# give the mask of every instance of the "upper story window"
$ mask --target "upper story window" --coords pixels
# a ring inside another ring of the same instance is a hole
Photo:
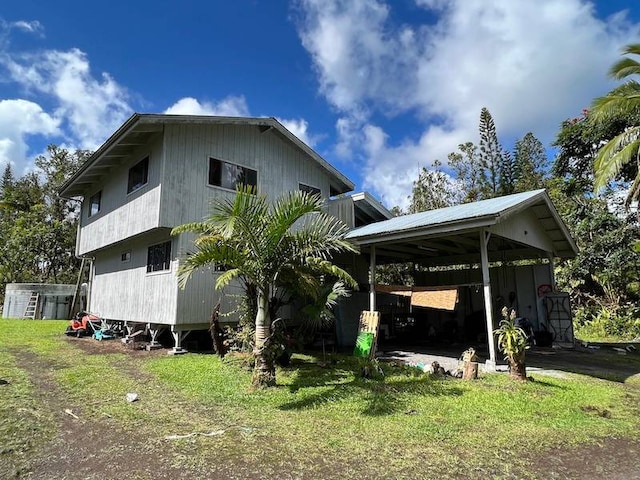
[[[166,270],[170,270],[171,254],[171,241],[170,241],[154,245],[148,247],[147,272],[148,273]]]
[[[208,185],[217,186],[235,191],[240,186],[251,186],[257,192],[257,171],[246,167],[240,166],[213,158],[209,158],[209,166]]]
[[[89,209],[88,216],[90,217],[97,214],[100,211],[101,207],[101,190],[90,197],[89,202]]]
[[[149,157],[147,157],[129,169],[127,193],[131,193],[145,185],[148,181],[148,171]]]
[[[311,186],[301,183],[299,183],[299,190],[306,192],[311,195],[321,195],[321,191],[319,188]]]

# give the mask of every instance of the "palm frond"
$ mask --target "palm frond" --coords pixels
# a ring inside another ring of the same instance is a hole
[[[633,59],[628,57],[625,57],[617,62],[610,68],[609,73],[610,76],[615,79],[621,79],[631,75],[640,74],[640,63]],[[629,44],[624,47],[621,52],[622,55],[640,55],[640,46],[639,42],[634,44]]]
[[[320,273],[331,275],[343,281],[344,283],[357,290],[358,286],[357,282],[353,279],[349,273],[331,262],[322,258],[314,257],[308,257],[306,260],[307,265],[316,271]]]
[[[292,191],[287,195],[279,199],[274,205],[267,221],[268,227],[265,232],[270,245],[274,246],[281,241],[289,230],[308,214],[321,212],[323,203],[317,195],[312,196],[305,192],[301,191]]]
[[[599,97],[594,100],[588,117],[595,122],[602,122],[614,117],[636,113],[640,110],[640,84],[634,80],[630,80],[625,83],[615,88],[605,96]]]
[[[215,284],[215,288],[219,290],[225,287],[235,279],[243,275],[242,269],[237,268],[233,268],[221,273],[218,277]]]
[[[173,236],[183,233],[209,234],[212,233],[212,226],[205,222],[192,222],[177,226],[172,229],[171,234]]]
[[[594,163],[595,176],[594,187],[596,191],[601,190],[606,185],[608,181],[616,177],[623,165],[631,161],[638,156],[638,151],[640,147],[640,126],[630,128],[612,139],[600,149]]]
[[[627,76],[640,74],[640,63],[634,59],[628,58],[623,58],[617,62],[611,67],[609,71],[609,75],[613,78],[619,80],[627,77]]]

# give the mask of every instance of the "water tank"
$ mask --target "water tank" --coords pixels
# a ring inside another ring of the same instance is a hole
[[[36,318],[57,319],[69,319],[71,315],[71,305],[76,286],[71,284],[42,284],[12,283],[6,285],[5,296],[2,314],[2,318],[23,318],[31,297],[36,294],[38,295],[38,302],[36,310]]]

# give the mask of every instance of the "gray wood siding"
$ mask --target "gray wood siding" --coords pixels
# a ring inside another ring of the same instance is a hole
[[[540,249],[547,252],[554,252],[553,243],[540,224],[540,223],[532,212],[527,210],[489,228],[491,232],[503,237],[511,239]]]
[[[355,226],[354,203],[352,197],[347,197],[343,198],[338,198],[330,201],[328,204],[327,212],[342,221],[352,230]]]
[[[286,192],[299,189],[299,183],[319,188],[325,198],[330,192],[329,176],[316,162],[273,130],[262,132],[255,126],[223,125],[171,124],[148,146],[138,150],[110,175],[104,183],[86,192],[78,250],[80,254],[92,253],[96,259],[96,271],[92,288],[92,309],[106,318],[176,325],[200,324],[208,322],[213,306],[221,294],[214,290],[215,273],[205,271],[194,274],[184,291],[178,288],[176,272],[179,264],[178,257],[193,248],[191,235],[180,235],[172,240],[172,272],[146,274],[147,247],[162,240],[169,230],[153,233],[159,227],[170,228],[184,223],[202,220],[209,211],[211,200],[215,198],[231,198],[235,192],[208,185],[209,157],[257,170],[258,192],[273,199]],[[131,196],[126,194],[128,169],[149,154],[149,183]],[[224,289],[222,313],[227,314],[235,310],[236,295],[242,292],[237,284]],[[87,219],[88,199],[101,188],[102,192],[101,213]],[[130,249],[133,255],[130,264],[122,264],[120,255]],[[238,318],[234,315],[225,315],[220,320],[233,321]]]
[[[177,264],[175,241],[172,242],[172,256],[171,269],[166,271],[146,273],[148,246],[169,240],[168,231],[159,231],[131,241],[125,242],[97,253],[95,263],[95,273],[91,289],[91,310],[108,319],[155,323],[171,325],[176,322],[177,284],[176,270]],[[121,254],[127,251],[131,251],[131,261],[122,263]]]
[[[258,192],[273,199],[285,192],[298,189],[300,183],[320,188],[323,196],[327,197],[329,193],[329,177],[313,160],[272,130],[262,133],[258,127],[233,125],[167,125],[165,132],[165,162],[160,223],[166,227],[203,219],[209,211],[211,199],[231,196],[234,192],[217,187],[208,186],[209,157],[257,170]]]
[[[160,226],[161,187],[160,183],[162,162],[162,146],[161,137],[157,137],[153,143],[139,149],[119,166],[112,169],[103,181],[87,191],[84,198],[80,221],[81,229],[77,245],[77,255],[83,255]],[[127,188],[129,169],[147,156],[149,157],[148,176],[148,184],[127,195]],[[89,198],[101,190],[101,208],[99,213],[89,217]]]

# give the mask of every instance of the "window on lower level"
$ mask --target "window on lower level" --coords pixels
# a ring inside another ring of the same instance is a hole
[[[306,192],[311,195],[321,195],[321,191],[319,188],[311,186],[301,183],[299,183],[299,190]]]
[[[257,171],[252,169],[213,158],[209,158],[209,170],[208,181],[209,185],[217,186],[235,191],[238,187],[247,186],[252,186],[257,193]]]
[[[126,251],[121,253],[121,262],[126,263],[130,262],[131,260],[131,251]]]
[[[129,169],[128,180],[127,193],[131,193],[135,191],[145,185],[148,181],[148,171],[149,157],[147,157]]]
[[[147,272],[148,273],[166,270],[170,270],[171,260],[171,241],[170,241],[148,247]]]
[[[88,216],[90,217],[96,214],[100,211],[101,207],[101,191],[100,191],[90,197],[89,202],[89,209]]]

